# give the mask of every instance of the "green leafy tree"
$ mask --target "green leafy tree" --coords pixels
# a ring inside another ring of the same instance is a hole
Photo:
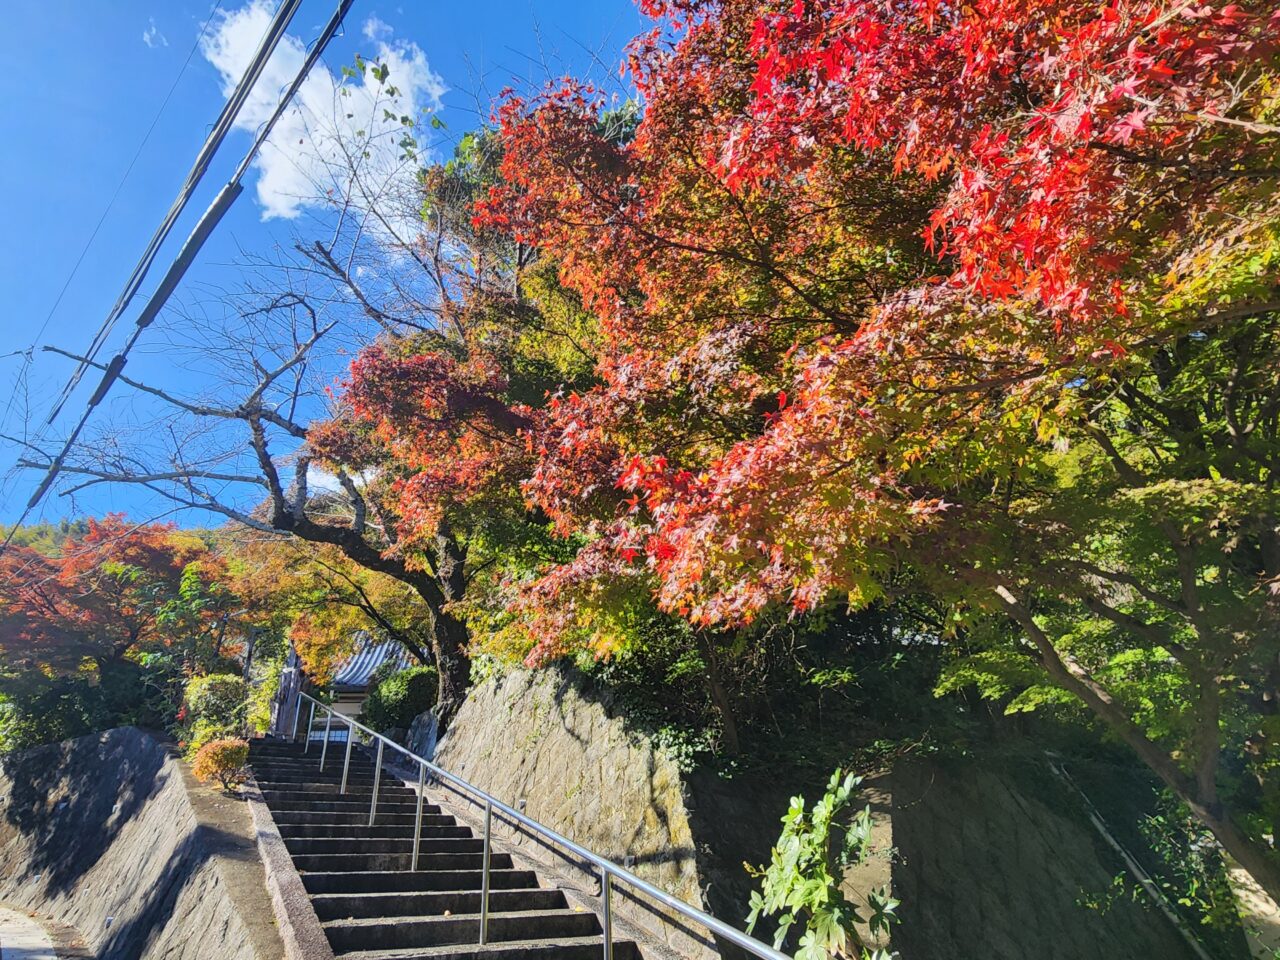
[[[178,732],[189,758],[196,758],[203,748],[212,742],[234,738],[240,733],[248,709],[249,685],[240,675],[226,673],[216,673],[192,678],[185,687],[184,705],[178,716]]]

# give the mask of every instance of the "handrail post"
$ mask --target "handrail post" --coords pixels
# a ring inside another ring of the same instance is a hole
[[[320,758],[319,767],[320,771],[324,770],[332,723],[333,715],[332,709],[327,709],[325,728],[324,741]]]
[[[297,735],[299,724],[301,707],[303,701],[300,691],[296,699],[294,716],[293,719],[290,740],[292,742],[296,742]]]
[[[379,737],[375,766],[375,777],[373,787],[370,812],[368,823],[368,827],[373,827],[375,822],[382,765],[383,760],[384,740]]]
[[[344,794],[347,792],[349,769],[351,758],[354,729],[351,724],[350,720],[348,717],[347,728],[347,741],[345,751],[343,770],[339,794]]]
[[[419,793],[414,851],[410,866],[416,869],[420,862],[421,815],[425,802],[425,780],[451,784],[485,804],[479,942],[484,946],[489,940],[488,922],[491,878],[492,838],[492,817],[494,808],[512,824],[523,826],[601,871],[601,905],[604,958],[613,960],[612,887],[615,878],[632,890],[696,923],[713,935],[744,950],[760,960],[792,960],[787,955],[644,880],[625,868],[599,855],[526,815],[505,803],[460,777],[403,747],[350,717],[339,714],[339,721],[347,724],[349,744],[354,730],[378,742],[374,787],[368,826],[374,826],[385,745],[419,763]],[[327,711],[326,748],[333,715],[331,707],[306,694],[300,694],[310,703],[306,752],[313,732],[316,706]]]
[[[413,846],[410,870],[414,871],[418,870],[425,790],[426,768],[424,764],[419,764],[418,792],[415,821]]]
[[[308,753],[314,724],[315,704],[313,700],[309,705],[309,715],[306,740],[304,744],[304,754]]]
[[[601,887],[602,907],[603,946],[603,960],[613,960],[612,911],[611,904],[612,876],[607,869],[601,868],[602,885]]]
[[[490,886],[491,837],[492,807],[492,802],[486,799],[485,809],[482,863],[482,879],[479,944],[486,945],[488,938],[488,929]]]

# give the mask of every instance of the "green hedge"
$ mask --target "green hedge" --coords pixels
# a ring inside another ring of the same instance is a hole
[[[190,711],[195,717],[226,726],[234,726],[243,720],[249,691],[248,684],[238,675],[227,673],[217,673],[193,678],[186,684],[185,701]]]
[[[438,674],[433,666],[419,666],[406,669],[376,680],[365,701],[359,720],[374,729],[380,731],[396,728],[407,728],[415,717],[435,705],[438,693]]]

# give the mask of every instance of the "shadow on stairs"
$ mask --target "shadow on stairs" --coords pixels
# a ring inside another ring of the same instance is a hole
[[[491,851],[488,944],[479,945],[484,840],[429,801],[424,803],[418,869],[410,871],[418,795],[395,779],[384,777],[379,786],[375,826],[367,825],[374,784],[374,764],[361,753],[352,753],[346,792],[340,794],[341,762],[319,771],[317,756],[303,756],[300,746],[270,739],[251,742],[250,761],[255,777],[336,957],[346,960],[468,960],[599,960],[603,956],[602,927],[595,913],[571,907],[560,889],[542,887],[535,872],[515,868],[510,855]],[[640,952],[633,941],[615,941],[614,960],[640,960]]]

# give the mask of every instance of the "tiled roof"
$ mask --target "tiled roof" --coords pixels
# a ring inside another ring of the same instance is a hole
[[[374,672],[385,663],[392,662],[401,670],[410,666],[410,658],[404,647],[393,641],[375,641],[368,633],[363,633],[358,643],[356,651],[339,668],[334,678],[334,688],[362,689],[367,687]]]

